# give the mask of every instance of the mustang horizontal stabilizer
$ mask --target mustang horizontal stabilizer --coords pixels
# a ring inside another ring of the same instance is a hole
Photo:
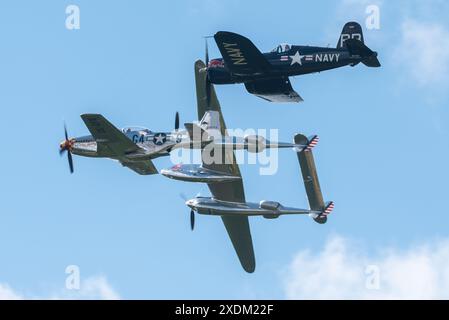
[[[248,92],[268,101],[273,102],[302,102],[303,100],[301,96],[297,92],[293,90],[290,81],[288,77],[278,78],[259,80],[245,82],[245,86]]]
[[[333,202],[325,204],[323,198],[318,178],[313,155],[310,148],[307,148],[302,151],[297,153],[298,158],[308,199],[310,208],[313,211],[322,212],[313,218],[315,221],[322,224],[327,221],[327,216],[333,208]],[[303,135],[297,134],[294,139],[296,144],[305,144],[310,145],[315,138],[309,139]]]
[[[156,174],[159,172],[158,171],[151,160],[143,160],[141,161],[121,161],[122,165],[129,168],[137,173],[141,175],[149,175]]]
[[[127,154],[140,150],[140,148],[134,143],[124,134],[100,114],[82,114],[81,117],[90,132],[96,141],[99,148],[107,148],[118,157]]]
[[[215,34],[214,38],[225,62],[229,70],[235,75],[256,75],[260,73],[268,72],[271,68],[270,64],[264,56],[250,40],[238,34],[230,32],[220,31]]]

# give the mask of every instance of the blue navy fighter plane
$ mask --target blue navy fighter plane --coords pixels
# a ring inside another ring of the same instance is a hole
[[[288,77],[324,71],[349,65],[353,67],[360,63],[370,67],[381,67],[380,63],[377,57],[377,53],[368,48],[364,43],[364,38],[361,26],[355,22],[349,22],[344,26],[338,41],[336,48],[281,44],[268,53],[261,53],[255,45],[248,39],[236,33],[222,31],[215,33],[214,38],[223,58],[213,59],[209,62],[206,47],[206,60],[208,79],[212,84],[225,84],[244,83],[248,92],[271,102],[299,102],[304,100],[293,89]]]

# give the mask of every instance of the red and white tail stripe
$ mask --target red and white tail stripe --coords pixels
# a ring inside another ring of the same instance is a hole
[[[327,216],[333,211],[334,207],[334,203],[332,202],[331,201],[323,212],[322,214],[323,216]]]
[[[310,151],[318,144],[319,138],[318,136],[314,136],[310,141],[307,146],[305,151]]]

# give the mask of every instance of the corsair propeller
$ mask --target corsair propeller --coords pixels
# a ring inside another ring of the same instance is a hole
[[[67,152],[67,157],[69,165],[70,171],[70,173],[73,173],[74,171],[72,152],[73,145],[75,141],[74,139],[69,139],[68,136],[67,128],[65,122],[64,125],[64,130],[65,140],[60,144],[60,148],[59,152],[62,157],[63,152]]]
[[[208,43],[207,39],[211,37],[212,36],[206,36],[205,39],[205,54],[206,74],[206,78],[205,76],[206,84],[206,88],[205,86],[206,91],[207,109],[210,110],[210,106],[211,88],[211,84],[208,76],[207,69],[209,66],[209,56]]]

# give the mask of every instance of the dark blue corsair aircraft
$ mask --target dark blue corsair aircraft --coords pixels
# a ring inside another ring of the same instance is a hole
[[[287,44],[281,44],[268,53],[261,53],[249,39],[234,33],[221,31],[213,35],[223,58],[214,59],[207,63],[208,80],[214,84],[223,84],[244,83],[248,92],[271,102],[299,102],[304,100],[293,89],[288,77],[324,71],[348,65],[353,66],[362,63],[369,67],[380,67],[380,63],[377,57],[377,53],[369,49],[365,44],[361,25],[355,22],[348,22],[344,26],[336,48],[291,45]],[[206,46],[206,60],[208,60],[208,55]]]

